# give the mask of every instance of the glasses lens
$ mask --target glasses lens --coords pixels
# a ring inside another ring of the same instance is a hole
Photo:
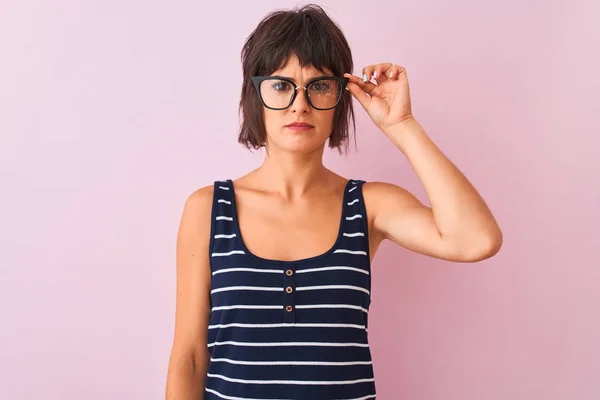
[[[285,108],[289,105],[294,92],[294,86],[289,82],[278,79],[268,79],[261,82],[260,87],[261,96],[266,106],[272,108]]]
[[[324,109],[335,107],[342,93],[342,86],[339,81],[332,79],[322,79],[308,84],[307,91],[308,95],[312,104],[315,108]]]

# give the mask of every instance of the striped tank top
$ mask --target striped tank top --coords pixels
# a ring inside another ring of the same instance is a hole
[[[339,232],[334,246],[322,255],[295,261],[281,261],[264,259],[253,254],[247,249],[240,234],[233,183],[228,180],[214,182],[210,250],[211,285],[210,290],[210,316],[207,345],[210,356],[206,380],[205,399],[247,400],[252,399],[341,400],[375,399],[375,381],[367,329],[371,282],[370,260],[366,212],[362,192],[363,181],[349,180],[345,187]]]

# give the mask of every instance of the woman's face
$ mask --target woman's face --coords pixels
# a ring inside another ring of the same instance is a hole
[[[296,97],[292,105],[284,110],[272,110],[264,107],[264,120],[267,137],[267,148],[271,150],[275,148],[286,151],[293,152],[308,153],[321,150],[332,132],[335,109],[327,110],[317,110],[311,107],[307,101],[303,88],[298,88]],[[301,68],[296,56],[292,55],[285,66],[271,74],[289,78],[298,86],[304,87],[311,79],[325,75],[331,75],[331,71],[326,70],[324,74],[312,66]],[[294,123],[305,123],[311,126],[307,128],[289,126]]]

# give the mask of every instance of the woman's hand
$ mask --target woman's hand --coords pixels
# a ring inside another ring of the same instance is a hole
[[[414,119],[412,114],[409,87],[406,71],[403,67],[389,63],[381,63],[362,68],[363,78],[347,74],[343,76],[350,78],[347,88],[363,107],[371,118],[380,129],[386,133],[398,125]],[[375,80],[377,84],[371,83],[371,79]]]

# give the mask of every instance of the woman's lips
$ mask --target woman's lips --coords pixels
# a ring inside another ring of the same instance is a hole
[[[313,128],[315,127],[311,125],[306,123],[291,123],[293,124],[286,125],[286,127],[292,130],[297,131],[305,131]]]

